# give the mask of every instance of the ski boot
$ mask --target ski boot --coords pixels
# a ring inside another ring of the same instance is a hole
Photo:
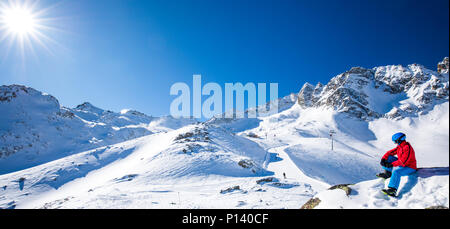
[[[378,177],[383,179],[387,179],[390,178],[392,173],[388,171],[383,172],[385,173],[380,173],[376,175]]]
[[[387,189],[383,189],[382,192],[386,195],[393,197],[396,197],[396,192],[398,191],[394,188],[390,188],[390,187]]]

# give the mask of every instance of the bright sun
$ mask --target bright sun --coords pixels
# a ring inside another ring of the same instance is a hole
[[[17,47],[23,57],[30,52],[36,56],[40,54],[35,51],[34,45],[36,44],[43,48],[47,51],[51,53],[51,48],[49,45],[54,46],[58,44],[48,36],[57,29],[49,25],[58,19],[48,17],[48,12],[50,8],[44,8],[38,7],[40,0],[8,0],[6,1],[0,0],[0,50],[2,47],[7,47],[6,51],[10,50],[14,52],[17,49],[12,49],[13,45]]]
[[[8,31],[17,35],[21,36],[33,33],[36,28],[36,19],[30,9],[24,8],[20,6],[17,6],[13,8],[5,9],[2,13],[2,20],[1,20]]]

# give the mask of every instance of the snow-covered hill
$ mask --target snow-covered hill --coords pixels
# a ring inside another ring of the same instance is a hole
[[[185,126],[181,129],[146,136],[125,142],[73,155],[32,168],[0,176],[0,207],[5,208],[46,208],[69,207],[96,208],[179,207],[179,194],[183,199],[183,207],[233,207],[250,204],[260,207],[266,206],[277,198],[293,200],[296,195],[303,197],[288,204],[297,205],[306,200],[316,193],[309,184],[299,182],[271,180],[258,181],[274,174],[265,169],[265,164],[269,161],[267,152],[255,143],[245,138],[236,136],[225,130],[203,124]],[[260,202],[262,196],[269,196],[267,189],[277,190],[277,194]],[[295,190],[290,195],[286,193]]]
[[[124,110],[119,113],[108,111],[98,108],[87,102],[72,109],[61,106],[56,98],[52,96],[28,87],[18,85],[0,86],[0,145],[0,174],[11,172],[27,168],[90,149],[117,143],[154,133],[178,128],[195,122],[195,120],[185,119],[175,119],[171,117],[154,118],[133,110]]]
[[[438,64],[437,72],[420,65],[376,67],[372,69],[354,68],[333,78],[326,84],[304,85],[298,94],[294,94],[278,99],[278,113],[263,112],[258,118],[228,119],[214,118],[201,124],[189,119],[153,118],[136,111],[124,110],[119,113],[103,110],[87,103],[71,108],[61,107],[55,98],[30,88],[14,85],[0,87],[0,146],[2,153],[0,162],[0,192],[0,208],[299,208],[310,200],[320,199],[319,208],[424,208],[436,205],[448,206],[449,127],[448,74],[448,57]],[[379,161],[384,152],[396,146],[390,141],[392,133],[405,132],[408,140],[414,148],[419,167],[444,167],[447,172],[423,170],[414,177],[402,180],[400,198],[396,200],[385,199],[378,194],[384,183],[374,179],[374,175],[380,171]],[[341,190],[328,190],[332,185],[355,184],[348,186],[353,190],[348,196]],[[332,142],[330,138],[330,131],[334,131]],[[247,114],[259,109],[248,109]]]

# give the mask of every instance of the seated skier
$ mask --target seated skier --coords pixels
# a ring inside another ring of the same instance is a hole
[[[397,144],[397,147],[385,153],[380,162],[381,165],[386,172],[378,174],[375,176],[385,179],[391,178],[387,189],[383,189],[382,192],[387,195],[395,197],[397,190],[399,186],[401,177],[409,175],[415,172],[417,169],[415,154],[414,150],[410,143],[406,142],[406,135],[403,133],[397,133],[392,136],[392,141]],[[397,157],[394,156],[397,155]]]

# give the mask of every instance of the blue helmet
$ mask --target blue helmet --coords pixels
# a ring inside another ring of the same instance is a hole
[[[392,137],[392,141],[396,143],[396,144],[400,144],[402,142],[406,140],[406,135],[403,133],[400,132],[395,134]]]

